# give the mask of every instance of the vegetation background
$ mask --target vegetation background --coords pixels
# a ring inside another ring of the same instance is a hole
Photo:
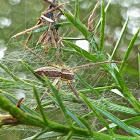
[[[10,38],[15,34],[31,27],[35,25],[39,16],[40,18],[40,13],[45,10],[48,5],[45,2],[36,0],[12,0],[4,1],[6,0],[1,0],[0,11],[0,59],[1,63],[7,66],[10,71],[16,75],[21,78],[25,78],[34,80],[35,79],[29,72],[21,62],[20,59],[29,64],[34,69],[44,65],[28,52],[23,50],[19,44],[20,41],[25,42],[27,35],[24,35],[14,39]],[[112,0],[106,15],[105,28],[105,33],[104,37],[105,39],[103,52],[107,58],[107,54],[111,54],[118,39],[120,35],[123,26],[128,16],[130,16],[128,24],[118,49],[115,55],[114,60],[124,60],[124,55],[127,51],[129,44],[133,37],[136,33],[139,28],[140,22],[140,2],[137,0],[122,1],[120,0],[114,1]],[[139,42],[139,35],[126,61],[122,74],[125,83],[129,89],[134,95],[138,102],[140,99],[140,77],[139,73],[140,69],[138,58],[140,59],[138,54],[140,50]],[[99,87],[111,85],[113,80],[109,78],[109,75],[101,71],[98,66],[97,67],[85,70],[79,72],[80,76],[90,85],[94,87]],[[17,127],[7,128],[1,129],[0,134],[0,139],[22,139],[33,135],[39,130],[35,128],[32,132],[29,127],[23,126],[19,126]],[[25,97],[24,103],[32,108],[36,103],[31,92],[31,88],[23,87],[18,87],[12,86],[15,88],[8,88],[8,82],[6,86],[2,79],[0,85],[3,90],[11,93],[18,99],[23,96]],[[79,18],[85,26],[87,24],[88,19],[97,1],[89,0],[79,0]],[[130,103],[120,96],[116,95],[109,91],[100,91],[101,95],[110,102],[129,107],[131,107]],[[74,66],[85,64],[91,61],[81,57],[77,54],[73,55],[68,53],[66,57],[65,55],[62,59],[65,63],[73,67]],[[60,110],[51,106],[47,108],[48,117],[52,120],[55,120],[60,123],[65,124],[65,121],[62,120],[62,116]],[[59,30],[61,36],[65,30],[65,36],[68,37],[79,38],[83,38],[82,34],[75,28],[67,26]],[[85,112],[80,108],[79,104],[77,105],[70,104],[69,101],[64,104],[73,109],[74,113],[79,109],[78,114],[81,115]],[[99,130],[104,126],[95,118],[91,120],[91,127],[95,129]],[[75,1],[71,0],[65,7],[68,11],[70,13],[74,14],[75,10]],[[94,27],[96,27],[101,15],[101,7],[97,8],[97,9],[94,21]],[[55,61],[55,50],[51,49],[48,53],[47,59],[52,59],[50,60]],[[72,42],[80,46],[83,45],[88,47],[88,42],[84,40],[78,40]],[[0,68],[0,77],[11,80],[8,74]],[[77,77],[75,80],[75,86],[77,90],[80,90],[82,85]],[[36,41],[39,35],[38,34],[33,37],[30,44],[30,47],[33,48]],[[100,44],[100,30],[96,33],[95,38],[97,44]],[[123,120],[126,119],[126,116],[124,114],[117,112],[116,116]],[[71,92],[66,86],[65,83],[61,89],[65,92]],[[43,53],[41,49],[36,47],[35,51],[39,53]],[[121,130],[117,132],[118,134],[127,135],[124,131]],[[135,123],[135,127],[139,128],[139,121]],[[64,17],[59,22],[68,20]],[[128,114],[127,118],[131,117],[136,115],[133,115]],[[104,1],[104,5],[106,6],[108,1]],[[6,112],[1,111],[1,115]],[[88,96],[91,97],[90,93]],[[66,49],[70,47],[66,47]],[[95,73],[93,76],[93,72]],[[56,115],[55,117],[54,111]]]

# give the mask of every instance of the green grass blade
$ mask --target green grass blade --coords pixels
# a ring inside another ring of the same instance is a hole
[[[89,36],[90,38],[91,36],[89,32],[86,27],[86,26],[83,25],[79,20],[77,21],[69,14],[65,11],[63,9],[63,13],[70,22],[81,32],[82,32],[82,33],[88,40]]]
[[[81,32],[90,43],[94,50],[97,51],[98,49],[98,47],[94,39],[91,35],[87,29],[85,25],[82,24],[80,20],[78,20],[74,19],[71,15],[66,12],[62,10],[64,15],[65,15],[68,20]]]
[[[82,128],[86,128],[86,127],[77,116],[78,115],[75,115],[72,111],[65,107],[67,113],[78,125]],[[49,94],[48,94],[51,99],[55,102],[55,104],[59,106],[58,100],[57,102],[56,99],[52,96]]]
[[[21,80],[16,76],[7,68],[6,69],[6,65],[5,67],[2,63],[0,63],[0,67],[6,72],[14,79],[12,80],[19,81]]]
[[[98,118],[105,126],[107,129],[110,135],[113,135],[113,131],[109,128],[108,124],[102,116],[101,116],[99,111],[97,111],[97,109],[93,106],[91,102],[89,101],[88,100],[85,96],[80,93],[80,97],[81,96],[83,100],[95,114]]]
[[[68,124],[69,124],[70,128],[72,125],[72,123],[68,114],[67,113],[65,108],[63,104],[61,98],[60,100],[59,94],[52,84],[50,82],[48,78],[44,76],[46,83],[47,81],[48,86],[54,95],[58,103],[60,108],[64,115],[66,119]]]
[[[93,89],[95,88],[93,88],[87,83],[77,74],[76,73],[77,78],[88,88],[89,88],[91,92],[92,92],[99,98],[101,98],[101,95],[95,90]]]
[[[68,134],[64,140],[70,140],[72,136],[73,133],[72,129]]]
[[[100,107],[104,108],[105,110],[105,108],[109,110],[111,109],[113,112],[115,110],[117,112],[121,111],[121,113],[132,113],[132,112],[138,115],[138,112],[133,109],[118,105],[112,103],[108,101],[101,97],[101,95],[93,88],[87,83],[77,74],[76,73],[77,78],[88,88],[90,89],[90,92],[95,93],[95,95],[99,98],[101,98],[100,103],[99,102],[95,100],[91,100],[93,104],[94,103],[96,105],[100,105]]]
[[[95,62],[98,62],[99,60],[96,56],[88,52],[74,44],[68,41],[64,40],[64,42],[68,44],[71,48],[75,49],[79,54]]]
[[[31,73],[33,75],[41,82],[45,85],[47,86],[46,81],[41,77],[35,74],[33,69],[26,63],[22,61],[22,62],[24,65]]]
[[[130,125],[134,123],[139,122],[140,122],[140,116],[136,116],[136,117],[131,118],[123,120],[122,120],[125,124]],[[139,128],[138,130],[137,128],[133,130],[135,133],[140,134]],[[112,126],[113,130],[114,131],[115,131],[119,129],[119,127],[114,125],[114,129]],[[132,126],[128,126],[130,127]],[[132,129],[133,129],[133,128],[132,127]]]
[[[121,74],[126,63],[126,61],[130,53],[130,51],[131,51],[134,44],[136,40],[140,30],[140,28],[139,28],[135,35],[133,37],[129,45],[127,50],[123,59],[123,63],[121,63],[120,70],[119,69],[120,74]]]
[[[104,34],[105,22],[105,18],[104,5],[102,0],[101,7],[101,25],[100,38],[100,48],[99,46],[101,53],[103,51],[104,39]]]
[[[30,137],[23,139],[24,140],[33,140],[37,139],[41,136],[46,132],[48,131],[48,129],[44,129],[34,135]]]
[[[33,89],[34,95],[36,99],[40,112],[45,123],[47,126],[49,123],[49,121],[44,111],[42,105],[41,107],[41,103],[37,90],[33,84]]]
[[[98,106],[97,106],[93,104],[86,98],[81,94],[80,94],[85,103],[89,106],[92,111],[95,111],[96,109],[96,113],[98,111],[99,112],[109,119],[111,120],[125,130],[125,131],[134,136],[137,136],[137,134],[130,129],[127,125],[118,118],[105,110],[104,110]],[[109,127],[107,123],[107,126],[106,126],[104,123],[105,127],[107,127],[108,130],[109,131],[113,134],[111,129]]]
[[[79,0],[76,0],[75,5],[75,15],[74,16],[76,20],[79,20]]]
[[[114,57],[116,53],[116,51],[117,51],[120,44],[122,38],[126,29],[127,25],[128,25],[129,17],[128,17],[125,22],[122,29],[119,37],[116,44],[112,54],[110,58],[111,61]]]
[[[125,124],[129,125],[135,123],[140,122],[140,116],[138,116],[124,120],[122,120]],[[116,124],[112,123],[108,125],[110,126],[109,127],[114,131],[118,130],[119,129],[121,128]],[[133,131],[139,135],[140,134],[140,130],[137,128],[135,128],[131,126],[128,127],[133,130]],[[98,131],[101,132],[108,130],[107,129],[105,127],[100,130]]]
[[[76,50],[79,54],[90,60],[94,62],[101,62],[102,60],[102,62],[106,61],[105,56],[101,53],[100,52],[96,54],[95,55],[90,53],[86,51],[74,44],[68,41],[63,41],[65,42],[71,47]],[[114,64],[109,65],[111,64],[105,64],[100,66],[105,69],[114,79],[117,84],[117,81],[116,76],[113,69],[113,68],[117,68],[118,67]]]
[[[135,98],[129,90],[126,85],[124,81],[118,71],[114,69],[118,82],[122,90],[122,93],[124,96],[131,104],[139,113],[140,111],[140,104]]]
[[[56,24],[52,25],[51,29],[56,29],[62,27],[71,25],[71,23],[69,22],[63,22]],[[45,31],[49,29],[49,27],[47,26],[45,27],[43,27],[35,30],[29,33],[36,33]]]
[[[139,83],[140,81],[140,56],[138,52],[138,63],[139,75]]]
[[[98,32],[99,28],[101,25],[101,18],[95,28],[94,32],[93,33],[94,35]],[[111,0],[109,0],[107,5],[106,6],[104,11],[105,13],[105,15],[110,5]]]
[[[0,92],[4,94],[7,99],[9,99],[12,103],[16,105],[18,101],[18,99],[17,99],[12,95],[7,92],[4,91],[0,89]],[[32,110],[22,103],[21,102],[21,107],[20,108],[23,112],[27,112],[27,113],[37,116],[41,116],[39,114]]]

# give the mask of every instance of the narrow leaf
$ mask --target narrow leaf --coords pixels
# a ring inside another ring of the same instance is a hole
[[[139,28],[135,35],[133,37],[129,45],[127,50],[123,59],[123,63],[121,64],[119,72],[121,73],[119,74],[121,74],[126,63],[126,61],[129,55],[136,40],[140,30],[140,28]]]
[[[138,52],[138,63],[139,75],[139,83],[140,81],[140,56]]]
[[[76,20],[79,20],[79,0],[76,0],[75,5],[75,16],[74,16]]]
[[[105,18],[104,5],[102,0],[101,7],[101,25],[100,38],[100,51],[102,52],[103,51],[104,39],[104,34],[105,22]]]
[[[125,130],[125,131],[134,136],[137,136],[137,134],[130,129],[127,125],[118,118],[105,110],[104,110],[98,106],[97,106],[93,104],[86,98],[81,94],[80,94],[82,98],[85,102],[90,108],[90,109],[94,111],[95,109],[108,118],[118,125]],[[107,129],[111,131],[111,130],[112,129],[108,128]],[[104,125],[107,127],[109,127],[109,126]]]
[[[5,67],[2,63],[0,63],[0,67],[6,72],[14,79],[12,80],[19,81],[20,79],[16,76],[7,68],[6,69],[6,65]]]
[[[52,84],[50,83],[49,79],[45,76],[44,75],[45,80],[47,83],[50,89],[54,95],[56,99],[58,102],[59,106],[65,117],[70,127],[71,125],[72,127],[72,123],[69,116],[68,115],[64,106],[61,99],[60,100],[59,94]]]
[[[63,22],[56,24],[52,25],[51,29],[56,29],[62,27],[71,25],[71,23],[69,22]],[[29,33],[36,33],[45,31],[49,29],[48,25],[47,27],[43,27],[35,30]]]
[[[49,121],[44,111],[42,105],[41,107],[41,102],[37,91],[34,85],[33,86],[34,96],[35,96],[39,109],[44,121],[46,125],[46,127],[49,123]]]
[[[95,35],[98,31],[100,26],[101,26],[101,18],[96,26],[93,34]],[[106,6],[104,11],[105,13],[105,15],[110,5],[111,0],[109,0],[107,5]]]
[[[111,61],[114,57],[116,53],[116,51],[117,51],[120,44],[122,38],[126,29],[127,25],[128,25],[129,17],[128,17],[125,22],[122,29],[119,37],[116,44],[112,54],[110,58]]]
[[[62,10],[64,15],[65,15],[68,20],[81,32],[90,43],[91,45],[94,49],[96,52],[98,49],[98,47],[93,37],[92,35],[91,37],[91,35],[87,29],[85,25],[82,24],[80,20],[78,20],[74,19],[71,15],[66,12]]]
[[[38,113],[32,110],[22,103],[21,104],[20,108],[23,112],[27,112],[28,113],[36,116],[40,116]],[[2,92],[6,97],[8,99],[13,103],[16,105],[18,101],[18,99],[17,99],[12,95],[7,92],[6,92],[2,90],[0,90],[1,94]]]
[[[132,94],[127,87],[124,81],[118,71],[114,69],[116,76],[117,79],[120,86],[121,86],[122,92],[122,93],[124,96],[131,104],[139,113],[140,111],[140,104],[139,103]]]
[[[104,124],[111,136],[112,134],[113,136],[113,131],[109,128],[108,124],[104,118],[100,115],[100,113],[92,104],[85,96],[80,93],[80,95],[84,101],[89,107],[96,115],[100,121]]]

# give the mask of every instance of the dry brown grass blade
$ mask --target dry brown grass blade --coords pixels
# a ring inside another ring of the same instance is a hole
[[[99,5],[99,3],[98,1],[94,8],[88,20],[88,27],[87,28],[89,32],[93,32],[93,23],[94,17],[96,10]]]
[[[37,25],[35,25],[35,26],[28,29],[17,34],[11,37],[11,38],[15,38],[16,37],[24,34],[34,30],[40,28],[44,26],[44,23]]]
[[[56,10],[57,9],[58,9],[64,5],[68,3],[69,2],[64,2],[66,3],[62,3],[62,4],[57,6],[52,9],[42,12],[42,15],[45,15]]]

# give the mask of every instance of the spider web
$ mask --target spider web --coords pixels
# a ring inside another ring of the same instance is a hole
[[[6,42],[1,42],[6,46],[2,48],[4,53],[4,57],[0,61],[13,73],[20,78],[34,80],[36,80],[21,62],[21,60],[25,62],[29,65],[34,69],[46,66],[46,65],[33,55],[27,50],[22,47],[19,42],[25,43],[28,35],[26,34],[13,39],[10,39],[11,36],[15,34],[31,27],[35,25],[37,21],[36,19],[41,16],[40,14],[47,5],[43,5],[43,2],[36,0],[29,0],[31,1],[26,0],[22,1],[18,0],[10,0],[6,7],[13,5],[11,8],[12,11],[11,20],[13,22],[12,27],[12,31],[8,32],[7,37],[5,37]],[[98,66],[97,66],[86,69],[78,71],[78,74],[89,84],[93,87],[99,87],[111,85],[114,80],[109,78],[111,77]],[[1,131],[0,138],[5,138],[9,139],[9,135],[13,140],[18,138],[20,139],[28,137],[36,133],[39,129],[30,129],[30,127],[24,126],[14,127],[4,127]],[[36,106],[36,101],[34,100],[33,93],[31,88],[24,89],[19,86],[8,89],[4,89],[10,93],[14,96],[19,99],[23,96],[25,98],[24,103],[32,108]],[[66,66],[74,67],[79,66],[85,64],[91,63],[90,61],[75,53],[72,54],[67,52],[63,52],[63,57],[60,51],[60,58]],[[27,46],[42,57],[44,51],[40,45],[36,46],[37,40],[41,34],[39,33],[35,33]],[[116,95],[111,91],[103,91],[99,93],[105,98],[110,101],[114,103],[124,104],[124,99],[118,95]],[[60,29],[60,36],[65,35],[63,36],[70,37],[84,37],[80,34],[76,32],[78,31],[70,26],[71,27],[65,27],[62,29]],[[61,119],[61,115],[59,110],[53,106],[49,106],[47,109],[49,116],[52,120],[57,118],[57,122],[65,123]],[[46,60],[57,63],[56,58],[56,49],[49,48],[47,54],[45,57]],[[135,82],[130,82],[130,78],[126,75],[125,77],[126,83],[131,85],[131,87],[136,87],[132,89],[132,93],[133,91],[136,95],[139,91],[139,85]],[[85,89],[81,82],[75,77],[73,85],[77,91],[78,90]],[[75,112],[81,108],[81,106],[74,105],[69,102],[64,103]],[[92,120],[93,128],[98,131],[100,124],[96,117]],[[83,23],[87,24],[87,20],[91,12],[89,11],[80,17]],[[66,9],[70,9],[69,13],[74,13],[74,1],[70,1],[66,8]],[[64,81],[61,89],[66,94],[72,92],[68,87]],[[7,73],[0,69],[0,76],[7,79],[12,80],[12,79]],[[79,46],[84,44],[88,46],[88,44],[84,39],[84,42],[81,41],[73,42]],[[80,8],[87,10],[91,7],[86,6],[82,3]],[[48,96],[46,96],[43,102],[44,104],[48,100]],[[94,98],[94,97],[90,92],[87,96]],[[100,15],[98,14],[95,18],[95,23]],[[60,21],[66,21],[63,15]],[[82,115],[83,108],[77,114]],[[66,45],[64,49],[71,49]],[[134,57],[129,61],[131,62],[135,59]],[[40,95],[44,91],[39,91]],[[113,49],[109,48],[111,49],[106,51],[110,51]],[[60,2],[65,2],[64,0]],[[0,83],[1,85],[4,83]],[[127,106],[127,101],[126,104]],[[55,111],[55,116],[54,114]]]

